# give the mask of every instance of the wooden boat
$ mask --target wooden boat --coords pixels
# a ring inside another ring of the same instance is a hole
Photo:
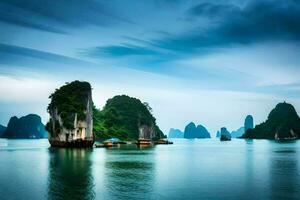
[[[113,142],[109,141],[106,141],[100,144],[95,144],[95,147],[98,148],[103,148],[112,147],[114,145]]]
[[[146,146],[147,145],[151,145],[151,140],[149,139],[140,139],[135,143],[138,145],[142,145]]]
[[[299,138],[297,136],[293,131],[292,129],[291,131],[291,136],[290,137],[280,138],[278,135],[278,133],[275,134],[275,140],[278,142],[288,142],[293,141]]]
[[[161,139],[159,140],[154,142],[154,144],[159,145],[159,144],[163,144],[168,145],[169,144],[173,144],[173,142],[163,139]]]

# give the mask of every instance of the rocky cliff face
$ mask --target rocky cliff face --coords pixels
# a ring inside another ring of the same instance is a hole
[[[50,97],[51,98],[51,102],[48,107],[48,110],[50,114],[50,119],[47,125],[47,129],[49,133],[49,141],[52,146],[79,147],[89,147],[93,145],[93,107],[91,87],[89,83],[85,82],[74,81],[74,82],[68,84],[55,91]]]
[[[153,126],[144,125],[140,125],[139,128],[139,139],[151,139],[151,140],[155,138],[156,138],[156,134],[155,127]]]
[[[3,138],[18,139],[36,139],[45,138],[47,137],[47,133],[45,129],[45,126],[42,124],[40,116],[39,116],[35,114],[30,114],[19,118],[15,116],[10,119],[7,127],[2,135]]]

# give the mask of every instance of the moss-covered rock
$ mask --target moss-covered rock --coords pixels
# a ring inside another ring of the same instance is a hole
[[[49,133],[49,142],[54,146],[78,146],[82,147],[87,146],[91,146],[93,143],[93,136],[92,127],[93,123],[92,98],[91,86],[88,82],[74,81],[63,86],[58,89],[56,89],[54,93],[50,95],[51,102],[48,106],[48,111],[50,115],[50,119],[46,126]]]

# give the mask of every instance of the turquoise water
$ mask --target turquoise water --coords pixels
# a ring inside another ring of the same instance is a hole
[[[50,148],[47,140],[2,140],[0,142],[0,199],[24,199],[28,200],[41,199],[250,199],[300,199],[300,141],[289,143],[276,143],[271,141],[259,140],[248,141],[242,140],[234,140],[230,142],[221,142],[217,140],[174,140],[174,145],[164,145],[143,149],[138,149],[133,144],[110,149],[58,149]]]

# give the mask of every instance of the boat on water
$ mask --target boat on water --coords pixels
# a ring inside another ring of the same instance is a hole
[[[275,141],[280,142],[290,142],[298,139],[297,135],[291,130],[291,136],[290,137],[280,138],[278,135],[278,133],[275,134]]]
[[[137,139],[139,140],[135,143],[138,145],[151,145],[152,143],[150,139]]]
[[[113,142],[109,141],[104,141],[103,143],[99,144],[95,144],[95,147],[98,148],[104,148],[113,147],[114,146]]]
[[[165,145],[172,144],[174,143],[170,141],[165,139],[161,139],[159,140],[154,142],[154,144],[158,145],[163,144]]]
[[[121,141],[117,138],[111,138],[109,139],[104,141],[100,144],[96,144],[95,146],[96,148],[107,147],[113,147],[115,145],[119,144]]]

